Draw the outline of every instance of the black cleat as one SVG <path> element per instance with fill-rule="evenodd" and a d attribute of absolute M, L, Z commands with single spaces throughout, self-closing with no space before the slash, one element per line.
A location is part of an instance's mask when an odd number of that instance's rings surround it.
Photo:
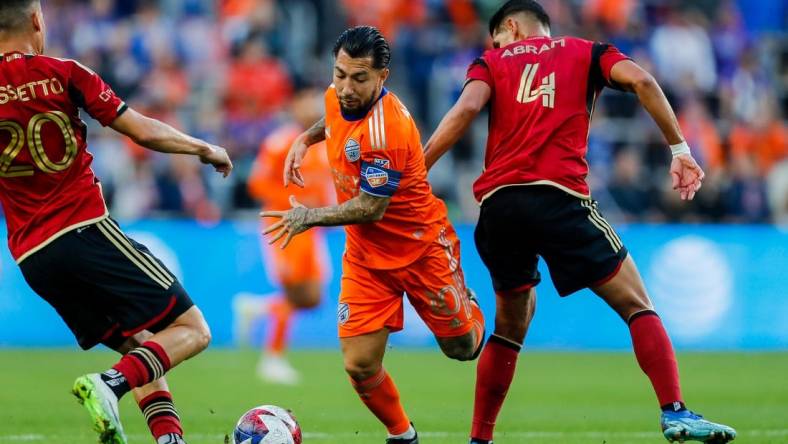
<path fill-rule="evenodd" d="M 386 443 L 387 444 L 419 444 L 419 442 L 418 433 L 416 432 L 413 438 L 405 439 L 407 438 L 387 438 Z M 413 426 L 413 423 L 411 423 L 411 426 Z M 415 425 L 414 427 L 414 432 L 415 430 Z"/>

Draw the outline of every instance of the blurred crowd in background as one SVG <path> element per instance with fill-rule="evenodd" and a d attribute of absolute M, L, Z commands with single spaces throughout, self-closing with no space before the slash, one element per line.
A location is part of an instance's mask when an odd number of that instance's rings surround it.
<path fill-rule="evenodd" d="M 380 28 L 393 46 L 392 76 L 388 84 L 416 116 L 424 141 L 460 93 L 468 64 L 490 45 L 486 22 L 503 1 L 491 0 L 48 0 L 43 2 L 48 21 L 48 54 L 77 59 L 98 72 L 130 106 L 229 150 L 237 168 L 231 179 L 224 180 L 191 158 L 153 153 L 92 124 L 89 149 L 96 157 L 95 167 L 115 217 L 123 219 L 150 217 L 194 217 L 206 223 L 254 214 L 259 205 L 248 194 L 246 181 L 262 140 L 287 121 L 292 95 L 304 88 L 324 89 L 331 81 L 331 46 L 340 32 L 350 25 L 369 24 Z M 682 204 L 670 189 L 670 153 L 662 136 L 632 95 L 607 90 L 597 105 L 589 141 L 590 184 L 606 215 L 614 221 L 788 223 L 788 116 L 788 3 L 784 0 L 542 0 L 554 23 L 552 35 L 570 35 L 613 43 L 656 76 L 677 112 L 683 132 L 707 175 L 703 188 L 692 204 Z M 455 221 L 473 221 L 478 211 L 469 186 L 481 169 L 487 121 L 485 117 L 431 173 L 435 193 L 447 200 Z"/>

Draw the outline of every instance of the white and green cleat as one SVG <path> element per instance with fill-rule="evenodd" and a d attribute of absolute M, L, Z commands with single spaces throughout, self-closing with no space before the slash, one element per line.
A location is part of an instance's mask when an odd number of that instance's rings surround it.
<path fill-rule="evenodd" d="M 85 406 L 93 422 L 94 429 L 99 435 L 99 443 L 104 444 L 128 444 L 120 420 L 118 409 L 118 399 L 112 391 L 101 379 L 100 375 L 95 373 L 82 376 L 76 379 L 72 391 L 80 403 Z"/>

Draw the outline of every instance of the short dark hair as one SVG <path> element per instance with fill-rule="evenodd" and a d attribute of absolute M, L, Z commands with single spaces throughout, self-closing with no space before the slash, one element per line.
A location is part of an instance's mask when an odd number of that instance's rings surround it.
<path fill-rule="evenodd" d="M 533 0 L 509 0 L 491 17 L 489 24 L 489 29 L 490 35 L 494 35 L 495 32 L 507 17 L 513 14 L 522 12 L 530 14 L 549 29 L 551 25 L 549 16 L 540 4 Z"/>
<path fill-rule="evenodd" d="M 0 32 L 13 31 L 17 30 L 23 27 L 29 17 L 28 14 L 33 6 L 39 3 L 39 0 L 0 0 Z"/>
<path fill-rule="evenodd" d="M 377 69 L 387 68 L 390 63 L 391 55 L 390 46 L 382 34 L 377 28 L 370 26 L 358 26 L 346 30 L 340 35 L 334 45 L 333 54 L 336 58 L 340 50 L 344 50 L 351 58 L 358 58 L 371 57 L 373 61 L 373 67 Z"/>

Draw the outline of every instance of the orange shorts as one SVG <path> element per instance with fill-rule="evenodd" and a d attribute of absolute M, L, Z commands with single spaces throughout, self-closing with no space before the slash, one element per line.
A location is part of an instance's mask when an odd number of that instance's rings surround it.
<path fill-rule="evenodd" d="M 459 241 L 452 227 L 448 226 L 415 262 L 401 269 L 385 270 L 370 269 L 343 259 L 343 272 L 338 311 L 339 338 L 359 336 L 387 328 L 392 332 L 402 330 L 404 317 L 403 306 L 403 294 L 407 295 L 408 299 L 424 322 L 437 337 L 454 337 L 466 334 L 473 328 L 472 310 L 466 292 L 460 261 Z"/>
<path fill-rule="evenodd" d="M 263 249 L 266 268 L 269 272 L 269 279 L 275 281 L 284 286 L 295 285 L 310 282 L 321 282 L 326 278 L 327 256 L 325 242 L 322 232 L 318 229 L 311 229 L 294 237 L 285 249 L 281 249 L 281 240 L 273 245 L 268 245 L 267 241 L 263 239 Z"/>

